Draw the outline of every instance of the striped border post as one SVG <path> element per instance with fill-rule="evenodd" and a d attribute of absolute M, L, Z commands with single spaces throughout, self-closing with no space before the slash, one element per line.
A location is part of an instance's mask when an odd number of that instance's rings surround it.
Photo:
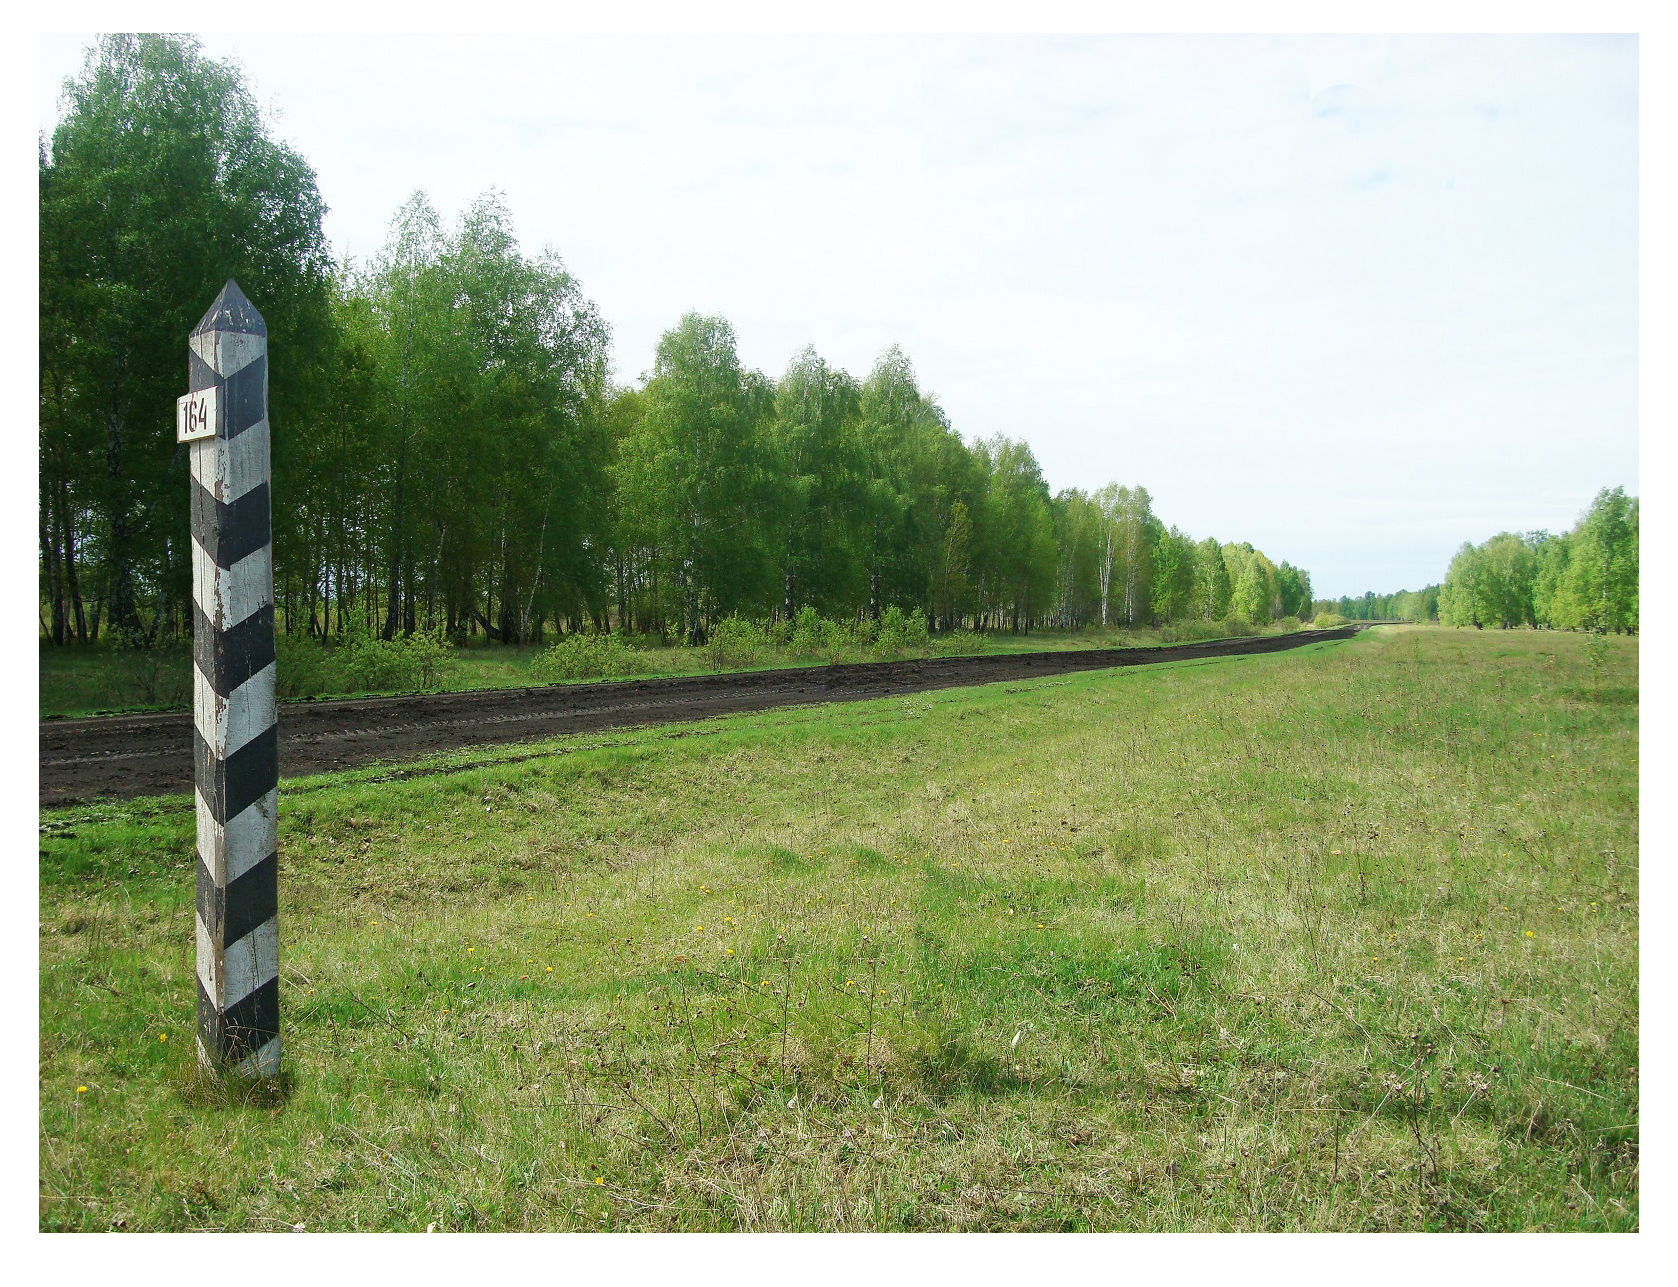
<path fill-rule="evenodd" d="M 194 622 L 194 694 L 197 835 L 197 960 L 199 1054 L 203 1065 L 252 1077 L 273 1077 L 280 1072 L 277 915 L 277 724 L 267 399 L 267 343 L 265 321 L 231 279 L 189 338 L 190 389 L 177 413 L 177 438 L 190 444 Z"/>

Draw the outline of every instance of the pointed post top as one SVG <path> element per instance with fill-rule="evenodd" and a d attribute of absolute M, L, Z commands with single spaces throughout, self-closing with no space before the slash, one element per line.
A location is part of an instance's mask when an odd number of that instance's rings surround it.
<path fill-rule="evenodd" d="M 266 327 L 262 316 L 244 294 L 236 282 L 230 277 L 214 302 L 193 331 L 194 335 L 212 332 L 234 332 L 266 336 Z"/>

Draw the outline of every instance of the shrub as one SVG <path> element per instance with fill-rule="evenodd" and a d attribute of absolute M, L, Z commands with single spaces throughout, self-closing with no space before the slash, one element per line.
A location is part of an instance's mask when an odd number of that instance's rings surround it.
<path fill-rule="evenodd" d="M 336 655 L 324 645 L 306 637 L 281 634 L 276 637 L 276 687 L 278 697 L 283 699 L 306 698 L 343 690 L 345 677 Z"/>
<path fill-rule="evenodd" d="M 441 682 L 445 667 L 453 656 L 453 650 L 440 628 L 429 631 L 418 631 L 399 642 L 404 654 L 405 665 L 413 685 L 422 688 L 434 688 Z"/>
<path fill-rule="evenodd" d="M 1277 619 L 1273 624 L 1274 631 L 1280 633 L 1286 633 L 1298 631 L 1302 628 L 1302 624 L 1298 617 L 1291 615 L 1286 615 Z"/>
<path fill-rule="evenodd" d="M 1339 614 L 1324 611 L 1318 613 L 1312 622 L 1312 627 L 1318 629 L 1325 629 L 1338 627 L 1347 624 L 1346 618 Z"/>
<path fill-rule="evenodd" d="M 906 634 L 909 646 L 912 650 L 925 651 L 930 643 L 930 633 L 925 616 L 918 610 L 908 615 Z"/>
<path fill-rule="evenodd" d="M 385 640 L 375 635 L 358 621 L 347 634 L 335 658 L 351 688 L 359 690 L 397 690 L 435 687 L 440 681 L 444 667 L 453 652 L 439 631 L 418 631 L 409 637 Z"/>
<path fill-rule="evenodd" d="M 855 639 L 852 629 L 842 621 L 823 619 L 821 629 L 821 652 L 830 664 L 837 664 L 842 661 L 846 652 L 854 645 Z"/>
<path fill-rule="evenodd" d="M 713 667 L 718 670 L 739 668 L 756 664 L 769 643 L 763 628 L 736 615 L 731 615 L 713 627 L 708 643 Z"/>
<path fill-rule="evenodd" d="M 980 632 L 965 626 L 958 626 L 937 637 L 931 644 L 932 651 L 942 656 L 953 656 L 977 654 L 984 651 L 985 637 Z"/>
<path fill-rule="evenodd" d="M 549 682 L 593 679 L 637 673 L 644 666 L 637 651 L 630 648 L 618 634 L 574 634 L 561 638 L 536 657 L 531 666 L 533 677 Z"/>
<path fill-rule="evenodd" d="M 798 656 L 812 656 L 824 651 L 825 640 L 822 621 L 813 606 L 807 605 L 798 612 L 788 645 L 789 651 Z"/>
<path fill-rule="evenodd" d="M 929 635 L 924 617 L 918 611 L 907 615 L 895 604 L 886 609 L 881 619 L 879 631 L 879 647 L 882 652 L 899 653 L 914 650 L 924 650 L 929 642 Z"/>
<path fill-rule="evenodd" d="M 112 657 L 112 683 L 108 686 L 116 693 L 114 705 L 139 704 L 149 706 L 181 706 L 191 703 L 193 666 L 190 648 L 132 640 L 121 640 Z"/>
<path fill-rule="evenodd" d="M 1242 613 L 1232 611 L 1224 619 L 1222 623 L 1222 634 L 1227 637 L 1250 635 L 1253 629 L 1251 621 Z"/>
<path fill-rule="evenodd" d="M 1169 624 L 1161 629 L 1160 638 L 1161 642 L 1167 644 L 1194 642 L 1218 638 L 1224 636 L 1228 627 L 1226 623 L 1202 620 L 1187 620 Z"/>

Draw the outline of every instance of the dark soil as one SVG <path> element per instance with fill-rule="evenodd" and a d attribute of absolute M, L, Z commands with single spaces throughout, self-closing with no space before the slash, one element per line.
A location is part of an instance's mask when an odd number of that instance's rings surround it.
<path fill-rule="evenodd" d="M 1098 649 L 886 662 L 741 673 L 372 699 L 284 703 L 280 709 L 280 773 L 287 778 L 483 745 L 512 743 L 616 726 L 687 721 L 725 713 L 822 702 L 855 700 L 1104 668 L 1276 652 L 1352 635 L 1359 626 L 1330 630 L 1135 649 Z M 193 779 L 192 718 L 184 713 L 41 721 L 39 728 L 40 806 L 191 791 Z"/>

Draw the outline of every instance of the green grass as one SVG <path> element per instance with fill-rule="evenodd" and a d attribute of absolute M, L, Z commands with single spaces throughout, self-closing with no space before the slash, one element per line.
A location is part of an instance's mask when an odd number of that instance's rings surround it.
<path fill-rule="evenodd" d="M 39 649 L 39 714 L 41 719 L 191 709 L 191 651 L 184 643 L 141 652 L 122 652 L 106 644 L 58 647 L 43 642 Z M 846 662 L 881 660 L 902 656 L 941 656 L 1150 646 L 1224 634 L 1219 624 L 1195 623 L 1176 627 L 984 634 L 971 632 L 934 638 L 927 647 L 907 653 L 882 653 L 872 649 L 849 647 L 839 657 Z M 505 646 L 477 638 L 469 645 L 454 648 L 437 683 L 427 688 L 358 688 L 348 684 L 328 694 L 332 698 L 366 697 L 421 691 L 467 691 L 532 686 L 548 682 L 533 675 L 532 664 L 543 650 L 537 645 Z M 651 644 L 633 651 L 634 678 L 720 673 L 708 649 Z M 727 670 L 826 664 L 826 660 L 771 649 L 757 664 Z"/>
<path fill-rule="evenodd" d="M 192 810 L 182 798 L 45 813 L 41 832 L 41 1228 L 48 1229 L 1158 1229 L 1633 1229 L 1638 1226 L 1637 641 L 1617 638 L 1599 677 L 1572 634 L 1388 628 L 1286 654 L 1106 672 L 577 737 L 432 761 L 417 773 L 376 769 L 290 782 L 282 795 L 282 1005 L 289 1083 L 282 1098 L 218 1102 L 193 1077 Z"/>

